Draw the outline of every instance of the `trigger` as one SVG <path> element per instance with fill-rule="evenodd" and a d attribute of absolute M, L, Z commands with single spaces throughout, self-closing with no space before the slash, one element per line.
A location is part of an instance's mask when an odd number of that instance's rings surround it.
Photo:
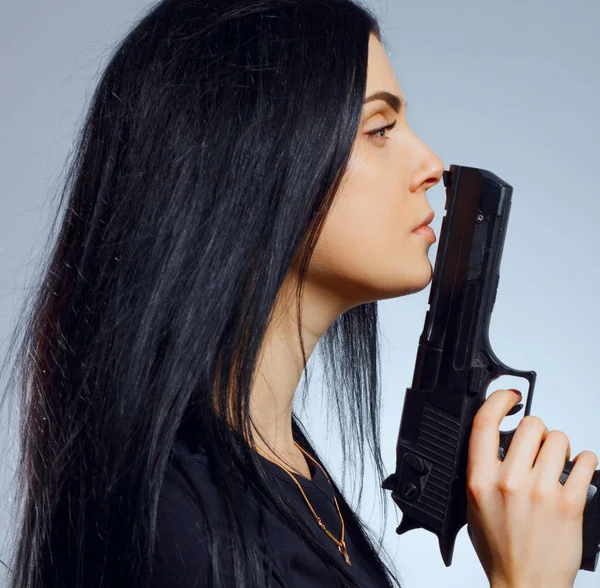
<path fill-rule="evenodd" d="M 511 416 L 516 414 L 523 408 L 523 404 L 520 403 L 516 405 L 507 413 L 507 416 Z"/>

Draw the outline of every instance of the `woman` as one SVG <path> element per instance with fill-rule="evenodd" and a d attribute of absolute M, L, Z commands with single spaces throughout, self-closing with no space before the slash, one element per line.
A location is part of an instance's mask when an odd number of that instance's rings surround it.
<path fill-rule="evenodd" d="M 388 586 L 398 582 L 388 558 L 374 542 L 329 475 L 292 408 L 294 394 L 309 357 L 320 341 L 342 425 L 342 449 L 363 459 L 365 439 L 375 463 L 379 486 L 384 475 L 379 448 L 377 301 L 418 292 L 430 283 L 432 269 L 427 254 L 431 241 L 413 230 L 433 218 L 425 192 L 440 181 L 444 164 L 408 128 L 404 98 L 382 44 L 374 15 L 350 0 L 164 0 L 154 6 L 117 47 L 96 89 L 65 186 L 66 211 L 20 349 L 23 389 L 21 486 L 23 521 L 13 568 L 12 588 L 70 587 L 313 586 Z"/>

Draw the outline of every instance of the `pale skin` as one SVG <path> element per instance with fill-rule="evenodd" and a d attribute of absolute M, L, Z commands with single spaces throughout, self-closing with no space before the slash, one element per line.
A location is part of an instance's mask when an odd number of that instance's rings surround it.
<path fill-rule="evenodd" d="M 399 97 L 403 103 L 398 113 L 383 99 L 374 100 L 365 104 L 350 163 L 343 185 L 327 218 L 309 266 L 302 299 L 302 331 L 307 361 L 321 337 L 341 314 L 359 304 L 398 297 L 420 291 L 430 283 L 433 270 L 427 254 L 431 243 L 413 231 L 431 211 L 425 192 L 440 181 L 444 170 L 443 162 L 414 134 L 407 123 L 403 94 L 384 48 L 374 35 L 370 35 L 366 97 L 384 90 Z M 250 410 L 256 447 L 268 458 L 309 479 L 311 475 L 306 458 L 294 443 L 292 432 L 292 411 L 294 395 L 303 371 L 302 355 L 298 335 L 295 290 L 296 275 L 291 271 L 283 286 L 262 346 L 250 399 Z M 373 135 L 367 134 L 395 122 L 395 128 Z"/>

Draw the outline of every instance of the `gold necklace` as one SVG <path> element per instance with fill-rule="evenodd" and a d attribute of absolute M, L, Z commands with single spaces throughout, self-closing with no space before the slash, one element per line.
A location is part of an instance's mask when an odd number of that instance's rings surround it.
<path fill-rule="evenodd" d="M 341 536 L 340 540 L 335 538 L 326 527 L 314 510 L 300 484 L 293 474 L 284 466 L 279 463 L 277 464 L 290 475 L 300 490 L 305 500 L 317 522 L 317 523 L 325 532 L 337 545 L 339 550 L 347 564 L 351 565 L 350 559 L 348 554 L 344 537 L 345 528 L 343 518 L 336 498 L 334 493 L 334 500 L 339 516 L 341 523 Z M 326 472 L 319 463 L 295 442 L 294 442 L 300 451 L 314 462 L 322 470 L 330 484 L 331 484 Z M 255 449 L 260 453 L 267 457 L 265 453 L 261 449 L 256 446 Z"/>

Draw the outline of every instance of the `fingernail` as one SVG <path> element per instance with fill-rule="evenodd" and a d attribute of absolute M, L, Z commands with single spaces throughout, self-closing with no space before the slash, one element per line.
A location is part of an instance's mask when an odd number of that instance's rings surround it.
<path fill-rule="evenodd" d="M 511 391 L 515 393 L 521 398 L 522 398 L 522 393 L 519 391 L 515 389 L 510 389 Z"/>

